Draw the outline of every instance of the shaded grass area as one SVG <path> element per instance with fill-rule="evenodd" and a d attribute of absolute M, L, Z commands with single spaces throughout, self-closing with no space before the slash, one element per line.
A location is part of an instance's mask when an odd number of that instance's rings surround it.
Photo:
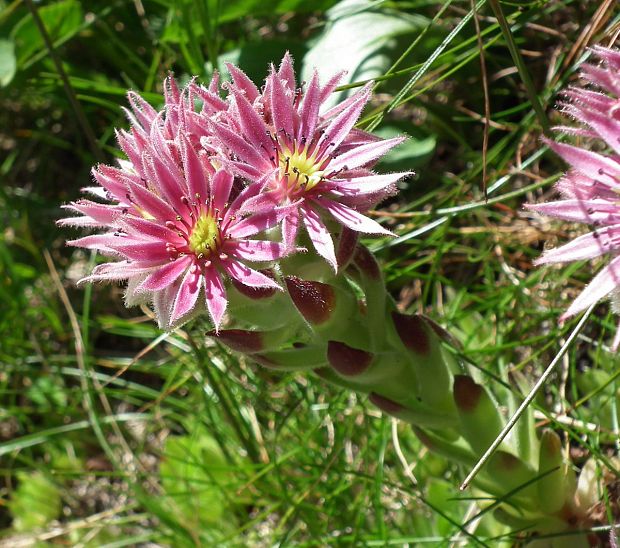
<path fill-rule="evenodd" d="M 124 309 L 121 288 L 110 286 L 79 288 L 74 284 L 98 259 L 63 246 L 74 234 L 54 228 L 61 204 L 77 197 L 96 159 L 26 4 L 0 1 L 0 27 L 15 55 L 16 74 L 2 73 L 0 148 L 0 208 L 3 228 L 0 245 L 0 530 L 12 545 L 59 543 L 91 546 L 160 545 L 323 545 L 449 544 L 476 511 L 470 499 L 458 497 L 456 487 L 466 472 L 428 453 L 407 426 L 383 416 L 363 398 L 340 391 L 311 376 L 275 374 L 231 355 L 203 337 L 209 326 L 200 321 L 169 335 L 159 332 L 146 309 Z M 545 246 L 566 240 L 574 229 L 526 214 L 521 205 L 551 195 L 553 182 L 564 167 L 540 142 L 543 116 L 553 124 L 561 121 L 553 109 L 561 89 L 573 81 L 588 44 L 607 44 L 618 30 L 618 9 L 611 3 L 568 1 L 499 3 L 508 24 L 502 31 L 489 4 L 480 1 L 476 8 L 488 82 L 488 148 L 483 156 L 485 95 L 471 1 L 399 1 L 362 4 L 286 2 L 149 1 L 81 2 L 67 0 L 36 5 L 103 156 L 110 162 L 116 155 L 113 128 L 126 126 L 121 109 L 128 87 L 159 104 L 159 83 L 170 69 L 184 82 L 194 73 L 206 81 L 214 67 L 233 59 L 259 82 L 269 63 L 291 48 L 304 72 L 310 59 L 327 71 L 336 58 L 352 75 L 352 85 L 377 76 L 376 96 L 360 124 L 386 136 L 405 131 L 412 138 L 379 167 L 384 170 L 415 169 L 417 173 L 376 216 L 397 233 L 397 239 L 368 241 L 384 267 L 387 284 L 403 310 L 426 312 L 455 334 L 462 344 L 462 357 L 476 368 L 501 403 L 523 396 L 557 351 L 570 326 L 560 329 L 556 318 L 591 277 L 591 265 L 578 264 L 559 269 L 532 269 L 532 261 Z M 617 358 L 606 346 L 616 325 L 603 304 L 585 326 L 554 379 L 536 401 L 539 420 L 563 432 L 579 464 L 590 454 L 608 462 L 617 442 Z M 482 523 L 467 542 L 492 546 L 505 531 Z M 519 72 L 508 44 L 513 42 L 524 62 Z M 530 102 L 534 90 L 545 112 L 537 114 Z M 605 498 L 601 523 L 611 516 L 611 503 Z M 530 90 L 524 83 L 523 69 L 532 81 Z"/>

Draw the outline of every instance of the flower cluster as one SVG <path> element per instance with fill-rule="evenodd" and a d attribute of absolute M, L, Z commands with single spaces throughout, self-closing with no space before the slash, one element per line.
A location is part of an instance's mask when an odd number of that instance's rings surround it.
<path fill-rule="evenodd" d="M 563 133 L 581 138 L 602 140 L 612 153 L 606 154 L 594 152 L 578 146 L 548 141 L 548 145 L 572 167 L 555 186 L 564 199 L 558 201 L 526 206 L 534 211 L 560 219 L 592 225 L 594 230 L 561 247 L 546 251 L 538 260 L 538 264 L 557 263 L 590 259 L 610 253 L 612 259 L 593 279 L 562 316 L 562 320 L 578 313 L 606 296 L 617 297 L 620 284 L 620 204 L 620 51 L 598 47 L 593 51 L 603 61 L 602 65 L 587 64 L 582 67 L 582 76 L 595 89 L 572 88 L 566 93 L 568 100 L 563 106 L 564 112 L 578 121 L 582 126 L 557 128 Z M 613 346 L 620 342 L 620 329 Z"/>
<path fill-rule="evenodd" d="M 363 212 L 394 191 L 395 183 L 407 173 L 375 174 L 371 168 L 382 155 L 401 142 L 402 138 L 383 140 L 354 127 L 371 94 L 368 85 L 334 108 L 324 107 L 339 81 L 339 74 L 321 86 L 316 71 L 306 88 L 297 86 L 291 57 L 286 53 L 277 71 L 273 66 L 261 91 L 237 66 L 228 66 L 232 82 L 220 85 L 216 75 L 207 88 L 192 81 L 181 90 L 171 76 L 164 83 L 165 106 L 159 112 L 136 94 L 128 93 L 130 130 L 117 132 L 117 140 L 127 159 L 119 161 L 118 167 L 99 165 L 92 172 L 98 185 L 84 189 L 93 199 L 82 199 L 64 207 L 79 215 L 60 220 L 59 225 L 102 228 L 104 232 L 68 242 L 74 246 L 96 250 L 117 260 L 98 265 L 84 281 L 108 280 L 127 281 L 126 304 L 151 302 L 161 328 L 175 328 L 205 306 L 217 331 L 227 308 L 226 280 L 253 288 L 282 289 L 263 269 L 286 255 L 299 251 L 299 229 L 302 224 L 316 252 L 336 271 L 338 266 L 329 225 L 340 225 L 361 233 L 390 234 Z"/>

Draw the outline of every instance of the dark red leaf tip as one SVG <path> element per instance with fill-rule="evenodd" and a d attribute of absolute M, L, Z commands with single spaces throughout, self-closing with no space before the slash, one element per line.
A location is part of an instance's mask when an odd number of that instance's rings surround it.
<path fill-rule="evenodd" d="M 357 376 L 364 372 L 369 366 L 374 356 L 373 354 L 362 350 L 353 348 L 343 343 L 336 341 L 328 341 L 327 357 L 330 364 L 339 374 L 346 376 Z"/>
<path fill-rule="evenodd" d="M 310 324 L 319 325 L 324 323 L 329 320 L 335 308 L 336 298 L 334 289 L 329 285 L 320 282 L 303 280 L 295 276 L 290 276 L 285 278 L 286 285 L 294 304 L 301 314 Z"/>
<path fill-rule="evenodd" d="M 466 412 L 470 412 L 476 409 L 483 394 L 484 389 L 473 380 L 470 376 L 464 375 L 455 375 L 453 390 L 455 402 L 459 410 Z"/>
<path fill-rule="evenodd" d="M 392 318 L 397 332 L 404 345 L 410 350 L 418 354 L 425 355 L 430 352 L 431 346 L 428 332 L 426 328 L 426 323 L 423 318 L 417 315 L 408 315 L 392 312 Z"/>
<path fill-rule="evenodd" d="M 272 287 L 254 287 L 248 286 L 240 282 L 233 277 L 230 277 L 231 281 L 236 290 L 243 295 L 253 300 L 260 300 L 268 298 L 274 295 L 278 291 Z M 268 277 L 275 279 L 273 271 L 267 269 L 259 271 Z"/>
<path fill-rule="evenodd" d="M 392 415 L 400 413 L 404 410 L 404 406 L 388 398 L 382 396 L 372 391 L 369 395 L 369 400 L 380 409 L 385 412 Z"/>
<path fill-rule="evenodd" d="M 366 277 L 376 281 L 380 279 L 381 273 L 379 265 L 371 252 L 363 245 L 358 245 L 354 257 L 354 263 Z"/>
<path fill-rule="evenodd" d="M 221 330 L 218 332 L 212 331 L 207 333 L 207 335 L 219 340 L 233 350 L 244 353 L 253 353 L 258 352 L 264 349 L 262 333 L 255 331 L 251 331 L 239 329 L 231 329 L 227 330 Z"/>

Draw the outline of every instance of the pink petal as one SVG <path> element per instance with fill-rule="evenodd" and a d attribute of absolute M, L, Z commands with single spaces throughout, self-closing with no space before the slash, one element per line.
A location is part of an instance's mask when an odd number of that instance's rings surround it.
<path fill-rule="evenodd" d="M 127 229 L 134 237 L 153 238 L 165 241 L 175 245 L 181 244 L 186 241 L 174 231 L 159 223 L 150 220 L 137 217 L 130 215 L 124 215 L 119 221 L 119 226 Z"/>
<path fill-rule="evenodd" d="M 618 236 L 620 236 L 620 224 L 615 226 L 607 227 L 592 232 L 576 238 L 564 246 L 546 251 L 542 256 L 535 261 L 535 264 L 544 264 L 575 261 L 594 258 L 619 248 L 618 247 Z"/>
<path fill-rule="evenodd" d="M 147 273 L 154 268 L 152 265 L 145 265 L 141 263 L 126 261 L 121 261 L 110 263 L 104 263 L 96 266 L 90 275 L 80 280 L 79 283 L 99 281 L 120 281 Z"/>
<path fill-rule="evenodd" d="M 401 172 L 399 173 L 384 174 L 378 175 L 373 175 L 358 177 L 342 180 L 331 180 L 337 185 L 337 189 L 347 195 L 365 194 L 374 193 L 382 190 L 393 185 L 399 180 L 414 174 L 411 172 Z"/>
<path fill-rule="evenodd" d="M 320 106 L 320 90 L 319 79 L 317 71 L 315 70 L 303 98 L 301 113 L 301 119 L 297 134 L 297 140 L 300 141 L 304 138 L 311 138 L 314 134 L 317 126 Z"/>
<path fill-rule="evenodd" d="M 181 282 L 178 280 L 166 288 L 153 294 L 153 308 L 160 328 L 168 330 L 172 328 L 171 316 L 173 303 L 175 298 L 178 293 Z"/>
<path fill-rule="evenodd" d="M 290 204 L 292 205 L 276 208 L 272 210 L 251 215 L 243 219 L 227 230 L 231 237 L 238 239 L 253 235 L 261 231 L 271 228 L 280 222 L 290 211 L 298 206 L 298 204 Z"/>
<path fill-rule="evenodd" d="M 281 289 L 281 287 L 271 278 L 257 271 L 250 268 L 242 263 L 232 260 L 222 262 L 222 268 L 233 278 L 246 286 L 255 287 L 267 287 L 277 289 Z"/>
<path fill-rule="evenodd" d="M 82 214 L 86 217 L 76 217 L 61 219 L 57 221 L 57 225 L 62 226 L 84 226 L 84 220 L 92 220 L 91 226 L 106 226 L 111 225 L 120 214 L 122 207 L 105 204 L 101 204 L 87 200 L 82 200 L 61 207 L 65 209 L 69 209 Z"/>
<path fill-rule="evenodd" d="M 277 242 L 262 240 L 236 240 L 231 242 L 225 248 L 225 252 L 242 259 L 253 261 L 272 261 L 280 258 L 286 255 L 289 251 L 284 245 Z"/>
<path fill-rule="evenodd" d="M 342 224 L 356 231 L 365 233 L 380 234 L 395 236 L 392 232 L 382 227 L 379 223 L 344 205 L 331 200 L 321 199 L 315 199 L 316 202 L 323 207 Z"/>
<path fill-rule="evenodd" d="M 166 247 L 165 241 L 144 241 L 125 243 L 130 238 L 122 238 L 117 244 L 112 247 L 113 250 L 123 255 L 129 259 L 154 262 L 159 262 L 169 260 L 170 255 Z"/>
<path fill-rule="evenodd" d="M 259 170 L 264 169 L 268 169 L 272 167 L 268 157 L 269 151 L 264 151 L 264 155 L 261 155 L 256 148 L 241 137 L 221 124 L 214 123 L 213 125 L 216 136 L 236 155 L 242 160 L 246 162 L 251 166 Z"/>
<path fill-rule="evenodd" d="M 145 128 L 149 128 L 154 119 L 157 117 L 157 111 L 139 95 L 132 91 L 129 91 L 127 95 L 129 102 L 136 117 L 140 124 Z"/>
<path fill-rule="evenodd" d="M 154 217 L 161 220 L 174 220 L 177 214 L 175 210 L 166 202 L 141 184 L 130 180 L 125 180 L 132 201 L 141 209 L 145 211 Z"/>
<path fill-rule="evenodd" d="M 214 208 L 223 211 L 229 199 L 234 180 L 233 176 L 229 173 L 223 170 L 219 170 L 213 177 L 211 183 L 213 204 Z"/>
<path fill-rule="evenodd" d="M 150 274 L 140 285 L 138 289 L 141 290 L 158 291 L 164 289 L 177 280 L 182 273 L 188 268 L 193 261 L 192 257 L 188 256 L 185 256 L 174 261 L 165 264 Z"/>
<path fill-rule="evenodd" d="M 355 95 L 356 100 L 346 109 L 341 112 L 337 117 L 332 120 L 319 141 L 319 145 L 321 153 L 330 148 L 333 150 L 338 147 L 356 123 L 363 109 L 370 97 L 370 90 L 365 88 Z"/>
<path fill-rule="evenodd" d="M 74 240 L 67 241 L 67 245 L 88 249 L 91 249 L 110 252 L 114 252 L 116 246 L 122 243 L 127 238 L 111 233 L 107 233 L 108 234 L 92 235 L 87 236 Z"/>
<path fill-rule="evenodd" d="M 322 104 L 326 102 L 329 97 L 334 91 L 346 73 L 346 71 L 340 71 L 330 78 L 326 84 L 322 87 L 319 99 L 319 103 Z M 329 111 L 324 114 L 324 118 L 331 118 Z"/>
<path fill-rule="evenodd" d="M 188 314 L 195 306 L 202 286 L 202 277 L 198 271 L 194 271 L 190 268 L 186 273 L 181 282 L 180 287 L 174 302 L 170 319 L 170 324 L 174 325 L 182 318 Z"/>
<path fill-rule="evenodd" d="M 191 87 L 192 91 L 203 101 L 204 105 L 210 108 L 206 109 L 212 113 L 226 110 L 227 106 L 228 106 L 226 102 L 219 97 L 213 90 L 207 89 L 200 85 L 192 84 Z"/>
<path fill-rule="evenodd" d="M 566 111 L 580 121 L 594 129 L 606 142 L 615 152 L 620 154 L 620 144 L 619 140 L 620 132 L 620 123 L 612 118 L 606 113 L 589 110 L 584 109 L 574 105 L 567 105 Z"/>
<path fill-rule="evenodd" d="M 171 171 L 158 155 L 152 155 L 145 153 L 143 155 L 143 164 L 156 190 L 172 207 L 178 211 L 183 210 L 183 205 L 181 198 L 187 194 L 187 189 L 180 173 L 175 169 L 176 173 Z"/>
<path fill-rule="evenodd" d="M 203 169 L 202 164 L 194 148 L 183 133 L 179 132 L 177 140 L 180 141 L 180 148 L 185 178 L 189 192 L 189 196 L 193 200 L 199 197 L 203 200 L 207 198 L 209 194 L 207 180 L 207 176 Z"/>
<path fill-rule="evenodd" d="M 255 85 L 247 75 L 240 69 L 234 65 L 227 63 L 226 66 L 236 88 L 237 88 L 244 93 L 248 101 L 253 102 L 260 95 L 259 91 Z"/>
<path fill-rule="evenodd" d="M 574 168 L 585 175 L 602 182 L 613 188 L 618 188 L 619 186 L 617 179 L 620 175 L 620 164 L 608 157 L 570 145 L 555 142 L 543 139 L 544 142 Z"/>
<path fill-rule="evenodd" d="M 293 249 L 294 247 L 299 225 L 300 217 L 299 209 L 296 208 L 287 214 L 282 221 L 282 227 L 281 227 L 283 238 L 283 243 L 287 249 Z"/>
<path fill-rule="evenodd" d="M 286 51 L 283 58 L 278 71 L 278 77 L 282 80 L 280 81 L 286 82 L 287 87 L 292 91 L 294 91 L 296 86 L 295 75 L 293 65 L 293 60 L 291 55 L 289 51 Z"/>
<path fill-rule="evenodd" d="M 287 94 L 280 78 L 274 72 L 269 76 L 270 84 L 270 104 L 274 128 L 277 135 L 283 130 L 289 135 L 293 136 L 293 118 L 292 114 L 293 108 L 292 101 L 292 97 Z"/>
<path fill-rule="evenodd" d="M 592 224 L 599 224 L 604 222 L 608 224 L 613 224 L 620 223 L 620 209 L 616 205 L 605 200 L 584 200 L 573 199 L 537 204 L 525 204 L 525 207 L 541 214 L 562 219 L 568 221 Z"/>
<path fill-rule="evenodd" d="M 243 133 L 248 141 L 255 144 L 256 148 L 262 148 L 270 156 L 273 152 L 273 143 L 268 134 L 269 130 L 261 116 L 256 111 L 243 94 L 235 93 L 235 100 L 238 110 L 239 116 L 238 120 L 241 126 Z"/>
<path fill-rule="evenodd" d="M 215 269 L 208 269 L 205 273 L 205 295 L 207 307 L 217 333 L 227 306 L 226 291 L 219 275 Z"/>
<path fill-rule="evenodd" d="M 342 169 L 347 170 L 368 164 L 384 155 L 391 149 L 404 141 L 406 137 L 397 137 L 391 139 L 368 143 L 352 149 L 338 156 L 330 162 L 329 167 L 331 171 L 338 171 Z"/>
<path fill-rule="evenodd" d="M 318 254 L 327 260 L 334 270 L 337 271 L 337 263 L 333 241 L 329 232 L 317 213 L 309 207 L 302 206 L 303 216 L 303 220 L 314 247 Z"/>
<path fill-rule="evenodd" d="M 561 321 L 587 308 L 592 304 L 598 301 L 620 286 L 620 257 L 616 257 L 597 274 L 562 316 Z"/>

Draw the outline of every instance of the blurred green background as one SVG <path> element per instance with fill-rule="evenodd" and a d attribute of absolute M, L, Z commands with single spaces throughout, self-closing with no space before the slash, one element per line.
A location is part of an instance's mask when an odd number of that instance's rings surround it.
<path fill-rule="evenodd" d="M 340 0 L 71 0 L 30 2 L 0 0 L 0 523 L 0 546 L 204 546 L 447 545 L 458 534 L 473 503 L 454 488 L 464 472 L 427 453 L 407 427 L 383 416 L 363 398 L 332 388 L 307 375 L 278 375 L 233 356 L 204 337 L 206 324 L 196 323 L 170 334 L 159 332 L 146 310 L 124 308 L 120 286 L 75 287 L 97 258 L 64 246 L 78 232 L 54 227 L 62 204 L 78 198 L 82 187 L 91 185 L 90 167 L 118 158 L 113 128 L 127 126 L 123 112 L 126 90 L 134 89 L 159 108 L 162 80 L 171 70 L 182 83 L 194 75 L 205 82 L 228 61 L 238 64 L 260 85 L 269 65 L 289 49 L 303 78 L 316 66 L 325 80 L 339 69 L 348 71 L 341 98 L 368 79 L 377 78 L 375 96 L 359 124 L 385 137 L 404 132 L 411 138 L 378 166 L 378 170 L 414 170 L 418 173 L 376 215 L 399 235 L 398 239 L 368 241 L 384 266 L 387 283 L 402 310 L 424 311 L 450 329 L 463 344 L 463 357 L 511 385 L 516 394 L 525 392 L 558 347 L 557 315 L 590 277 L 590 268 L 532 269 L 546 239 L 561 240 L 569 229 L 525 214 L 521 204 L 552 195 L 553 178 L 564 166 L 541 146 L 542 127 L 561 121 L 553 109 L 561 89 L 577 78 L 576 65 L 588 55 L 588 45 L 612 43 L 620 28 L 616 2 L 569 0 L 500 2 L 511 31 L 502 32 L 486 0 L 477 3 L 476 24 L 470 0 Z M 596 343 L 608 339 L 615 323 L 603 305 L 581 335 L 595 344 L 573 348 L 567 367 L 580 383 L 551 383 L 537 405 L 552 411 L 602 387 L 597 404 L 579 406 L 577 418 L 612 428 L 617 424 L 613 382 L 618 361 Z M 494 531 L 482 524 L 467 541 L 493 544 Z M 521 54 L 531 86 L 516 67 L 508 46 L 512 41 Z M 584 446 L 594 455 L 608 441 L 585 437 Z M 51 54 L 32 13 L 35 9 L 54 47 Z M 530 99 L 535 93 L 543 110 L 536 114 Z"/>

